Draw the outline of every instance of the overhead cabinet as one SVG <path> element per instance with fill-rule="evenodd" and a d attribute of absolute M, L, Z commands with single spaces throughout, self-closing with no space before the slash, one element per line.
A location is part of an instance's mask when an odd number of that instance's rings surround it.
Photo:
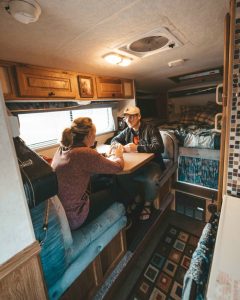
<path fill-rule="evenodd" d="M 1 63 L 0 61 L 0 80 L 3 92 L 5 99 L 13 98 L 15 95 L 14 83 L 12 73 L 13 67 L 11 64 L 5 63 Z"/>
<path fill-rule="evenodd" d="M 86 100 L 92 100 L 103 99 L 110 100 L 133 99 L 135 98 L 134 83 L 132 79 L 113 77 L 82 73 L 74 71 L 67 71 L 20 63 L 0 60 L 0 79 L 5 100 L 8 101 L 25 101 L 39 101 L 37 100 L 53 101 L 69 99 Z"/>
<path fill-rule="evenodd" d="M 133 99 L 134 97 L 134 89 L 133 80 L 128 79 L 124 79 L 122 80 L 123 88 L 124 98 L 127 99 Z"/>
<path fill-rule="evenodd" d="M 97 94 L 98 98 L 123 98 L 124 92 L 123 94 L 123 89 L 122 80 L 118 78 L 104 77 L 98 77 L 96 78 L 97 90 Z"/>
<path fill-rule="evenodd" d="M 109 77 L 105 77 L 101 76 L 102 77 L 96 77 L 97 95 L 98 98 L 111 99 L 116 99 L 114 98 L 123 99 L 130 99 L 134 98 L 134 90 L 133 81 L 134 80 Z"/>
<path fill-rule="evenodd" d="M 19 92 L 20 97 L 32 97 L 63 98 L 76 98 L 76 79 L 71 72 L 57 71 L 30 66 L 23 66 L 19 65 L 21 66 L 16 66 L 16 73 Z"/>

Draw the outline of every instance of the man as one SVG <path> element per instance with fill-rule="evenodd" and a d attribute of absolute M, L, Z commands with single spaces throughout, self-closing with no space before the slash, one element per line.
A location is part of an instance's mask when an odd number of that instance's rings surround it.
<path fill-rule="evenodd" d="M 153 161 L 138 170 L 132 174 L 118 177 L 121 181 L 121 185 L 125 187 L 130 195 L 132 196 L 137 193 L 136 181 L 143 183 L 144 193 L 144 207 L 139 216 L 140 220 L 148 220 L 150 217 L 152 209 L 152 204 L 158 195 L 158 183 L 161 175 L 165 168 L 161 153 L 164 153 L 164 145 L 159 130 L 151 125 L 141 121 L 141 117 L 140 108 L 131 106 L 125 109 L 124 114 L 124 118 L 128 126 L 121 132 L 117 136 L 113 138 L 111 143 L 121 143 L 125 152 L 142 152 L 155 153 L 155 157 Z"/>

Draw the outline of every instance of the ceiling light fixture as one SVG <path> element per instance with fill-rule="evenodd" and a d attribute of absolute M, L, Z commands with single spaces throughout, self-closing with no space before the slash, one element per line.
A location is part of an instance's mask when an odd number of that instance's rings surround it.
<path fill-rule="evenodd" d="M 110 53 L 108 54 L 103 57 L 108 63 L 115 64 L 121 66 L 126 66 L 130 65 L 130 64 L 132 60 L 132 59 L 129 58 L 116 53 Z"/>
<path fill-rule="evenodd" d="M 126 57 L 122 57 L 122 59 L 120 63 L 117 65 L 123 66 L 127 66 L 131 64 L 131 59 Z"/>

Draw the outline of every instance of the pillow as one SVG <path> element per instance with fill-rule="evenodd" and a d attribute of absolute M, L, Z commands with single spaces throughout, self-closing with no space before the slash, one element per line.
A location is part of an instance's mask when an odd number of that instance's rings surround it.
<path fill-rule="evenodd" d="M 197 113 L 202 112 L 203 107 L 201 106 L 188 105 L 188 106 L 185 105 L 180 107 L 181 111 L 181 115 L 180 122 L 184 124 L 194 123 L 195 121 L 195 117 Z"/>
<path fill-rule="evenodd" d="M 200 112 L 196 114 L 194 118 L 194 121 L 200 123 L 208 123 L 209 113 L 207 112 Z"/>
<path fill-rule="evenodd" d="M 62 237 L 61 228 L 55 207 L 50 200 L 49 207 L 48 229 L 46 235 L 42 228 L 44 221 L 46 205 L 47 205 L 47 200 L 42 202 L 37 206 L 30 210 L 33 226 L 35 234 L 37 240 L 44 240 L 42 247 L 41 245 L 40 257 L 43 269 L 44 276 L 48 289 L 62 276 L 66 269 L 65 251 L 63 238 Z"/>
<path fill-rule="evenodd" d="M 55 196 L 51 198 L 51 200 L 55 208 L 61 226 L 61 230 L 64 242 L 64 246 L 66 251 L 72 246 L 73 242 L 73 240 L 70 228 L 66 215 L 65 211 L 59 198 L 57 197 L 59 196 Z"/>
<path fill-rule="evenodd" d="M 214 126 L 215 122 L 215 114 L 209 114 L 206 120 L 206 123 L 209 125 Z"/>
<path fill-rule="evenodd" d="M 180 118 L 180 123 L 187 124 L 192 123 L 194 122 L 195 112 L 191 112 L 187 113 Z"/>
<path fill-rule="evenodd" d="M 194 113 L 192 114 L 202 111 L 203 107 L 202 106 L 190 105 L 184 105 L 180 106 L 181 115 L 187 114 L 190 113 Z"/>
<path fill-rule="evenodd" d="M 204 112 L 200 112 L 195 115 L 194 120 L 195 122 L 207 124 L 211 126 L 214 126 L 215 122 L 215 113 L 206 111 Z"/>

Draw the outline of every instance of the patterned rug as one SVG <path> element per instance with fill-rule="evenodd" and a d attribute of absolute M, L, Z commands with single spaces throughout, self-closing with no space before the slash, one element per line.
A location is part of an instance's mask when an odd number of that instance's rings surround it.
<path fill-rule="evenodd" d="M 172 225 L 169 225 L 167 229 L 152 255 L 135 285 L 128 300 L 169 300 L 167 299 L 181 300 L 182 289 L 184 276 L 190 264 L 191 257 L 197 245 L 199 239 L 200 238 Z"/>

